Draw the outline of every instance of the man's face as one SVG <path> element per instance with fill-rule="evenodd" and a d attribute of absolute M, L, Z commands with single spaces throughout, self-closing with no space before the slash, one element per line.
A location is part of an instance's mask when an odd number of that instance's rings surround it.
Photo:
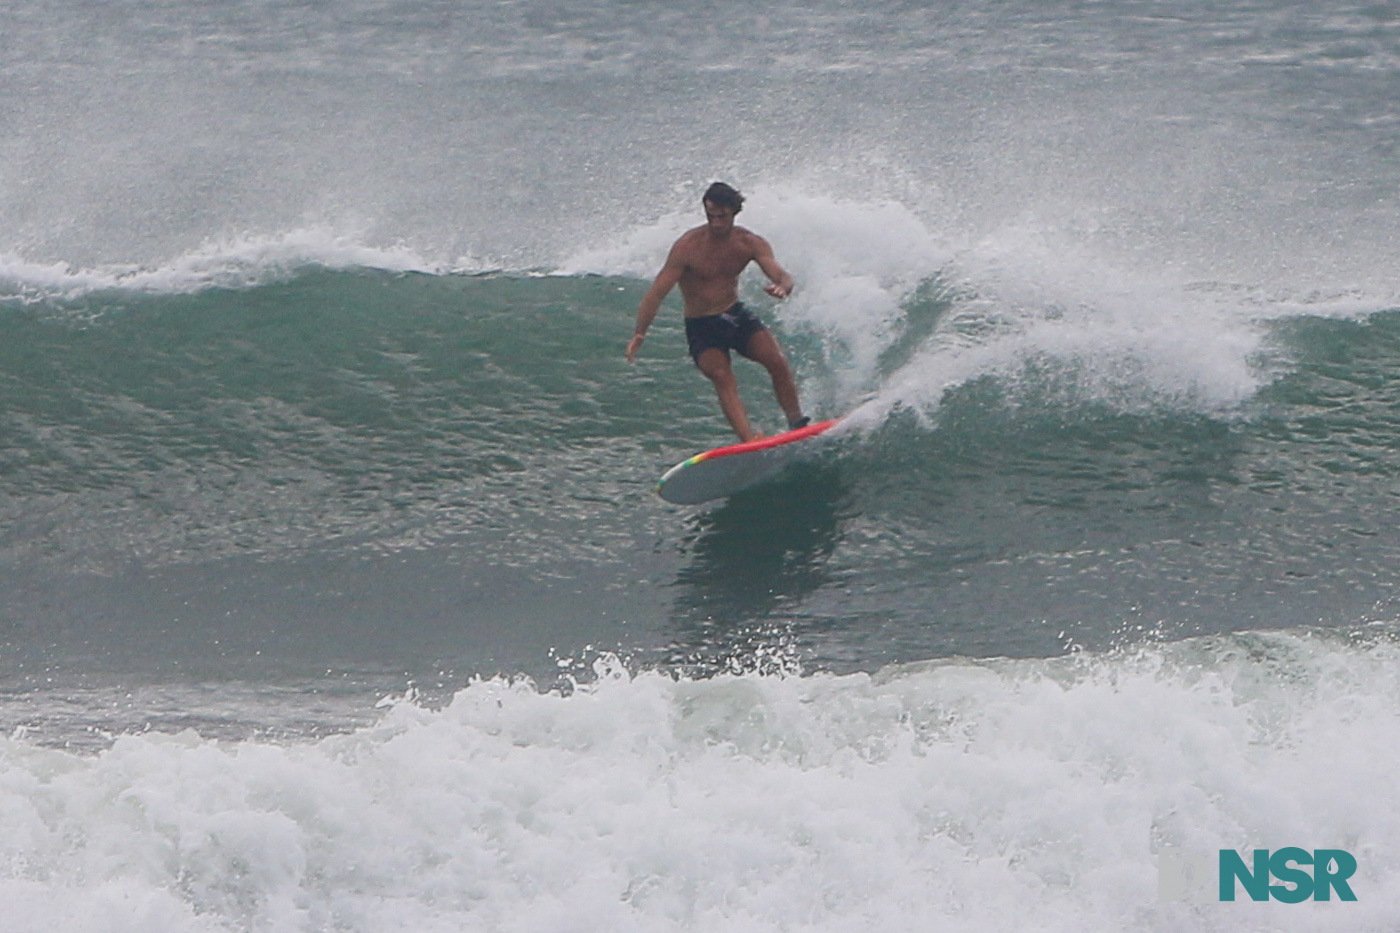
<path fill-rule="evenodd" d="M 731 209 L 717 205 L 706 199 L 703 203 L 707 220 L 707 225 L 711 233 L 720 234 L 728 233 L 733 228 L 736 212 Z"/>

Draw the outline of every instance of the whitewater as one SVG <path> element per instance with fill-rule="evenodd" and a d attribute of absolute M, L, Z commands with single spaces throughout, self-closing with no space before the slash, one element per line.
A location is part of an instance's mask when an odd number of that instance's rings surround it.
<path fill-rule="evenodd" d="M 77 758 L 12 739 L 3 742 L 6 858 L 26 866 L 4 882 L 5 929 L 481 929 L 824 930 L 932 924 L 979 930 L 1387 929 L 1394 916 L 1395 799 L 1389 759 L 1372 751 L 1395 733 L 1400 698 L 1393 686 L 1393 633 L 1369 632 L 1342 639 L 1271 635 L 1198 641 L 1118 655 L 1031 662 L 930 662 L 862 676 L 722 675 L 698 681 L 629 672 L 611 656 L 598 660 L 596 680 L 566 696 L 507 679 L 473 683 L 436 711 L 399 695 L 375 725 L 313 743 L 216 743 L 191 732 L 123 736 L 99 757 Z M 1158 904 L 1154 850 L 1258 835 L 1328 839 L 1354 853 L 1362 865 L 1355 904 Z"/>

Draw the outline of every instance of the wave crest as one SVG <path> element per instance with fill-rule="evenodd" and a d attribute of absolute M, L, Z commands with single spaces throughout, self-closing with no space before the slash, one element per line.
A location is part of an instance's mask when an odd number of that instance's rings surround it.
<path fill-rule="evenodd" d="M 362 268 L 401 273 L 418 272 L 436 274 L 485 271 L 469 256 L 452 263 L 434 262 L 406 245 L 372 246 L 352 237 L 323 228 L 312 227 L 271 235 L 247 235 L 225 240 L 212 240 L 187 253 L 156 265 L 108 264 L 82 269 L 65 262 L 36 262 L 15 254 L 0 254 L 0 300 L 31 302 L 78 299 L 93 293 L 119 291 L 152 294 L 187 294 L 215 288 L 249 288 L 288 278 L 307 268 L 347 269 Z"/>

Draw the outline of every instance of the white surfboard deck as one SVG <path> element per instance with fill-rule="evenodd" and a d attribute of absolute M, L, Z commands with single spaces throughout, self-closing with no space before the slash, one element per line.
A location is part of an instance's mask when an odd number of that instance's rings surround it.
<path fill-rule="evenodd" d="M 789 461 L 801 442 L 822 434 L 837 423 L 836 418 L 755 441 L 721 447 L 698 454 L 674 466 L 661 477 L 656 491 L 662 498 L 675 504 L 695 504 L 732 495 L 778 473 Z"/>

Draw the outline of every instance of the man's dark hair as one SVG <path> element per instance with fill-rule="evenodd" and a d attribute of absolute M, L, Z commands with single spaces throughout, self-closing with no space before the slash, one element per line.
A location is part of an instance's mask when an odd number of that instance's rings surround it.
<path fill-rule="evenodd" d="M 738 190 L 723 182 L 717 181 L 710 185 L 703 196 L 702 201 L 708 201 L 721 208 L 732 209 L 735 214 L 741 211 L 745 198 Z"/>

